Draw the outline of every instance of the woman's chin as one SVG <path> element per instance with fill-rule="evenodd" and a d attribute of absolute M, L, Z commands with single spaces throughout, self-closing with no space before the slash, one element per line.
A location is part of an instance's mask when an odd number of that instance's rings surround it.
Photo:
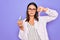
<path fill-rule="evenodd" d="M 31 15 L 29 16 L 33 16 L 35 15 Z"/>

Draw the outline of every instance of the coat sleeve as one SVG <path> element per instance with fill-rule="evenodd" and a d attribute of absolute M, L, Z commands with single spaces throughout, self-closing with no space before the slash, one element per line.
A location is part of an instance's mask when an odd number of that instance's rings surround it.
<path fill-rule="evenodd" d="M 49 9 L 46 11 L 46 14 L 48 14 L 48 16 L 46 16 L 43 17 L 47 23 L 48 22 L 55 20 L 58 16 L 58 12 L 55 10 L 47 8 Z"/>
<path fill-rule="evenodd" d="M 23 31 L 19 29 L 19 34 L 18 35 L 19 39 L 21 39 L 22 40 L 24 36 L 24 31 Z"/>

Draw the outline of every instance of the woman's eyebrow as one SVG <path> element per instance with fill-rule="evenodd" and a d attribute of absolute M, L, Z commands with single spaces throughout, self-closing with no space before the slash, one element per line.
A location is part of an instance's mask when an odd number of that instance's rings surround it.
<path fill-rule="evenodd" d="M 28 8 L 31 9 L 37 9 L 35 8 Z"/>

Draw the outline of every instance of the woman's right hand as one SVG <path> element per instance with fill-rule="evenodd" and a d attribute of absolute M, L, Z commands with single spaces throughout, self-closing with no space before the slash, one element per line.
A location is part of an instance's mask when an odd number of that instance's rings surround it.
<path fill-rule="evenodd" d="M 22 20 L 18 20 L 17 25 L 18 23 L 19 28 L 24 31 L 23 22 Z"/>

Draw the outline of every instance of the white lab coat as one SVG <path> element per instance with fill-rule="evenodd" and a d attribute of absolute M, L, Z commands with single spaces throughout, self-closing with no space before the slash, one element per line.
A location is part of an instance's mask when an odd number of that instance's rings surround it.
<path fill-rule="evenodd" d="M 55 11 L 57 10 L 53 10 L 48 8 L 48 11 L 47 9 L 46 14 L 48 14 L 48 16 L 39 16 L 38 19 L 39 17 L 39 21 L 38 23 L 35 19 L 34 21 L 35 25 L 35 29 L 36 29 L 41 39 L 42 40 L 49 40 L 46 27 L 46 24 L 51 21 L 56 19 L 58 15 L 59 14 Z M 19 31 L 18 37 L 22 40 L 28 40 L 28 39 L 27 35 L 29 31 L 28 32 L 27 23 L 29 22 L 25 22 L 26 19 L 23 20 L 24 31 L 20 30 Z"/>

